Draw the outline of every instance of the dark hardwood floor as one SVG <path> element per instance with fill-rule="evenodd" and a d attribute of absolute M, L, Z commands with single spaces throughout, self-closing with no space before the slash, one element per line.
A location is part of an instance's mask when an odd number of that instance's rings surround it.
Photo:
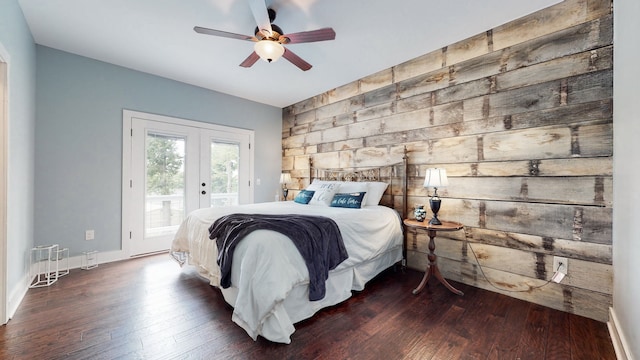
<path fill-rule="evenodd" d="M 388 271 L 369 283 L 367 288 L 344 303 L 320 312 L 311 319 L 298 323 L 290 345 L 272 343 L 262 338 L 255 342 L 239 327 L 231 321 L 232 308 L 224 302 L 221 293 L 197 275 L 192 267 L 181 268 L 165 254 L 101 265 L 93 270 L 73 270 L 49 288 L 30 289 L 15 316 L 7 325 L 0 327 L 0 359 L 351 359 L 616 359 L 606 324 L 536 305 L 458 283 L 452 284 L 464 292 L 464 296 L 456 296 L 434 281 L 418 296 L 410 292 L 420 281 L 422 273 L 410 270 L 405 273 Z"/>

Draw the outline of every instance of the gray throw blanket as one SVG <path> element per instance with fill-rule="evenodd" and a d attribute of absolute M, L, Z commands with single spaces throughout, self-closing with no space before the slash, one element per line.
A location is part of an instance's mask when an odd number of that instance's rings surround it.
<path fill-rule="evenodd" d="M 218 254 L 217 262 L 220 267 L 221 273 L 220 285 L 224 288 L 231 286 L 231 268 L 234 249 L 240 240 L 253 231 L 262 229 L 271 230 L 284 234 L 290 238 L 306 262 L 310 278 L 309 291 L 309 300 L 313 301 L 323 299 L 326 291 L 325 284 L 329 272 L 349 257 L 348 256 L 339 228 L 333 220 L 327 217 L 298 215 L 231 214 L 219 218 L 209 227 L 210 239 L 216 239 Z"/>

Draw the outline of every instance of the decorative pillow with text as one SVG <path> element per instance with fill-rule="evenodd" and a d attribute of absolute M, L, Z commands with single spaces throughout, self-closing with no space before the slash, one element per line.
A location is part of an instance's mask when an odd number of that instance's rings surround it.
<path fill-rule="evenodd" d="M 339 187 L 339 184 L 335 183 L 315 184 L 312 183 L 306 190 L 313 191 L 315 192 L 312 198 L 309 202 L 309 205 L 329 206 L 333 198 Z"/>
<path fill-rule="evenodd" d="M 358 192 L 356 193 L 339 193 L 335 194 L 331 203 L 331 207 L 356 208 L 361 208 L 365 194 L 365 192 Z"/>

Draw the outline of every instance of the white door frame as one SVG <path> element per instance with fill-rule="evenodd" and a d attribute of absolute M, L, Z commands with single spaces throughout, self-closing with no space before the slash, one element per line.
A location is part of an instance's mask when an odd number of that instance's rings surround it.
<path fill-rule="evenodd" d="M 7 237 L 7 201 L 8 137 L 9 96 L 8 92 L 9 86 L 9 57 L 7 52 L 4 47 L 0 43 L 0 143 L 1 141 L 0 150 L 0 275 L 0 315 L 0 324 L 5 324 L 8 320 L 8 315 L 7 306 L 8 302 L 7 293 L 8 280 Z"/>
<path fill-rule="evenodd" d="M 134 215 L 130 207 L 132 195 L 131 180 L 133 176 L 132 159 L 132 142 L 131 131 L 133 119 L 136 118 L 204 129 L 223 132 L 227 132 L 231 131 L 248 135 L 250 139 L 250 147 L 248 155 L 250 164 L 249 171 L 249 195 L 248 202 L 252 203 L 254 200 L 254 184 L 253 180 L 254 176 L 254 131 L 245 129 L 236 128 L 208 123 L 166 116 L 123 109 L 123 148 L 122 189 L 122 233 L 121 237 L 123 254 L 127 257 L 132 256 L 131 247 L 131 230 L 133 226 L 132 221 Z"/>

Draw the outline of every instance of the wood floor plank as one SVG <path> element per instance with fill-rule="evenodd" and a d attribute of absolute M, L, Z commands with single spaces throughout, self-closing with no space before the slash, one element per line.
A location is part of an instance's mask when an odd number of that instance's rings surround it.
<path fill-rule="evenodd" d="M 486 359 L 490 347 L 482 346 L 492 343 L 496 333 L 497 328 L 493 330 L 493 322 L 496 318 L 493 314 L 497 301 L 501 296 L 496 293 L 488 293 L 487 296 L 482 298 L 477 305 L 467 310 L 461 320 L 455 326 L 453 331 L 461 337 L 467 340 L 466 344 L 467 349 L 463 354 L 465 358 L 472 359 Z M 477 324 L 485 324 L 484 328 L 477 326 Z"/>
<path fill-rule="evenodd" d="M 30 289 L 12 320 L 0 329 L 0 359 L 27 359 L 268 359 L 490 359 L 541 358 L 604 359 L 616 359 L 606 324 L 533 304 L 452 281 L 453 286 L 465 292 L 464 296 L 455 295 L 437 282 L 432 282 L 417 296 L 410 292 L 420 282 L 423 272 L 387 270 L 345 302 L 321 311 L 311 318 L 298 323 L 290 345 L 269 342 L 260 336 L 255 342 L 238 326 L 231 321 L 232 309 L 224 300 L 219 290 L 212 287 L 190 267 L 181 268 L 165 254 L 106 264 L 91 270 L 74 270 L 49 288 Z"/>
<path fill-rule="evenodd" d="M 597 358 L 615 358 L 615 353 L 611 348 L 598 346 L 600 345 L 606 332 L 600 325 L 600 323 L 594 320 L 582 317 L 570 317 L 571 339 L 571 345 L 572 359 L 582 359 L 590 357 Z M 580 339 L 591 339 L 591 341 L 585 343 Z M 610 339 L 607 334 L 607 340 L 610 341 Z"/>
<path fill-rule="evenodd" d="M 517 358 L 520 359 L 525 360 L 529 359 L 534 360 L 544 359 L 546 355 L 547 335 L 549 324 L 549 319 L 550 313 L 549 309 L 535 304 L 530 307 L 527 317 L 525 328 L 520 338 Z"/>
<path fill-rule="evenodd" d="M 571 343 L 565 340 L 571 338 L 571 333 L 569 315 L 570 314 L 561 312 L 562 313 L 554 313 L 550 318 L 548 333 L 546 356 L 547 359 L 572 359 L 571 350 Z"/>
<path fill-rule="evenodd" d="M 501 330 L 498 332 L 489 352 L 488 359 L 516 359 L 516 355 L 518 350 L 519 344 L 518 342 L 526 325 L 527 315 L 532 304 L 528 303 L 524 301 L 505 297 L 505 309 L 508 309 L 505 315 Z"/>
<path fill-rule="evenodd" d="M 462 308 L 454 305 L 449 308 L 436 326 L 423 335 L 423 341 L 422 341 L 411 348 L 407 355 L 407 358 L 424 359 L 431 359 L 436 353 L 448 336 L 451 329 L 459 320 L 463 315 L 465 310 Z"/>

